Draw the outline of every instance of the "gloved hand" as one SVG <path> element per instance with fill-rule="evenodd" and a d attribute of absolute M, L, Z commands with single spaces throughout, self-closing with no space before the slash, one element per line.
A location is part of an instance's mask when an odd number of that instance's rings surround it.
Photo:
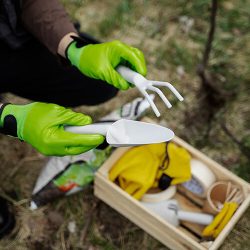
<path fill-rule="evenodd" d="M 72 64 L 78 68 L 82 73 L 89 77 L 105 81 L 119 89 L 124 90 L 128 89 L 130 85 L 115 69 L 118 65 L 127 62 L 132 69 L 143 75 L 146 75 L 146 67 L 143 53 L 139 50 L 135 48 L 129 46 L 119 41 L 115 40 L 115 41 L 99 44 L 92 44 L 81 47 L 76 41 L 71 43 L 68 48 L 66 53 L 68 58 Z"/>
<path fill-rule="evenodd" d="M 37 149 L 37 150 L 45 155 L 58 155 L 58 156 L 79 154 L 94 148 L 103 142 L 104 137 L 100 135 L 80 135 L 64 131 L 64 125 L 74 125 L 79 126 L 86 125 L 91 123 L 91 118 L 83 114 L 74 112 L 72 110 L 53 104 L 49 104 L 36 102 L 25 105 L 15 105 L 9 104 L 1 107 L 0 125 L 3 133 L 18 137 L 20 139 L 27 142 Z"/>

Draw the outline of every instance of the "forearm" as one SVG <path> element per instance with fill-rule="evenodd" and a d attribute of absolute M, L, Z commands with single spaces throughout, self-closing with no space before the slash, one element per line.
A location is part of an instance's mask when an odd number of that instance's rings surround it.
<path fill-rule="evenodd" d="M 70 36 L 79 36 L 76 33 L 72 32 L 67 34 L 60 40 L 57 51 L 57 53 L 63 57 L 66 58 L 65 51 L 66 53 L 66 50 L 71 42 L 73 41 L 73 38 Z"/>
<path fill-rule="evenodd" d="M 63 48 L 59 50 L 59 45 L 61 41 L 67 34 L 72 33 L 76 34 L 77 32 L 69 18 L 63 6 L 59 2 L 58 0 L 23 0 L 22 9 L 22 19 L 23 23 L 27 30 L 37 38 L 42 43 L 54 54 L 58 53 L 64 57 L 64 53 Z M 66 43 L 64 38 L 64 44 Z M 60 46 L 62 48 L 65 46 Z"/>

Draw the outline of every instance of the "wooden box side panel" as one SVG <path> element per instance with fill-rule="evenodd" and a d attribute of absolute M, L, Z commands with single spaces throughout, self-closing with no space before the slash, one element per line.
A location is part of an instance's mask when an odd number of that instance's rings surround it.
<path fill-rule="evenodd" d="M 95 180 L 95 195 L 104 201 L 116 210 L 122 214 L 154 237 L 167 246 L 173 249 L 185 249 L 204 250 L 206 249 L 197 242 L 188 236 L 184 233 L 165 221 L 151 213 L 148 209 L 145 208 L 130 196 L 113 183 L 108 180 L 100 174 L 97 173 Z"/>

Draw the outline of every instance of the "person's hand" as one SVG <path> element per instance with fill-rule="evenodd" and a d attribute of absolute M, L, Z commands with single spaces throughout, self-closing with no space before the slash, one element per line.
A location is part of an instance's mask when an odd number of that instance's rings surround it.
<path fill-rule="evenodd" d="M 147 71 L 143 53 L 139 50 L 137 48 L 131 47 L 117 40 L 115 41 L 99 44 L 92 44 L 81 47 L 77 46 L 77 42 L 72 42 L 69 46 L 67 50 L 67 56 L 71 63 L 75 66 L 84 74 L 89 77 L 102 80 L 114 86 L 119 89 L 124 90 L 128 89 L 131 85 L 114 69 L 120 64 L 128 64 L 132 69 L 145 76 Z"/>
<path fill-rule="evenodd" d="M 60 156 L 67 155 L 73 155 L 82 153 L 96 147 L 104 141 L 104 136 L 95 134 L 87 135 L 73 134 L 64 130 L 65 125 L 83 126 L 91 123 L 91 118 L 83 114 L 74 112 L 72 110 L 53 104 L 49 104 L 37 102 L 25 105 L 17 105 L 7 104 L 6 106 L 2 106 L 1 110 L 0 125 L 2 128 L 2 132 L 17 137 L 22 140 L 27 142 L 37 149 L 37 150 L 45 155 L 56 155 Z"/>

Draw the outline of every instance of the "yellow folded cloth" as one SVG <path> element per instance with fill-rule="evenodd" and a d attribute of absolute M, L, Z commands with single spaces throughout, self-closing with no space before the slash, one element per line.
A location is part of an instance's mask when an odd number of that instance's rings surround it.
<path fill-rule="evenodd" d="M 112 181 L 118 180 L 120 187 L 135 198 L 139 199 L 152 187 L 157 186 L 157 182 L 160 176 L 164 173 L 173 178 L 171 184 L 175 184 L 186 181 L 191 177 L 190 164 L 190 154 L 184 149 L 175 145 L 174 143 L 161 143 L 159 144 L 154 144 L 135 147 L 128 150 L 113 166 L 109 174 L 109 179 Z M 168 153 L 166 158 L 167 151 Z"/>
<path fill-rule="evenodd" d="M 154 181 L 158 167 L 160 162 L 159 158 L 155 155 L 151 153 L 149 149 L 149 145 L 145 146 L 135 147 L 127 151 L 116 163 L 112 168 L 109 174 L 110 181 L 114 181 L 118 178 L 119 186 L 135 198 L 140 199 L 145 192 L 151 187 Z"/>

